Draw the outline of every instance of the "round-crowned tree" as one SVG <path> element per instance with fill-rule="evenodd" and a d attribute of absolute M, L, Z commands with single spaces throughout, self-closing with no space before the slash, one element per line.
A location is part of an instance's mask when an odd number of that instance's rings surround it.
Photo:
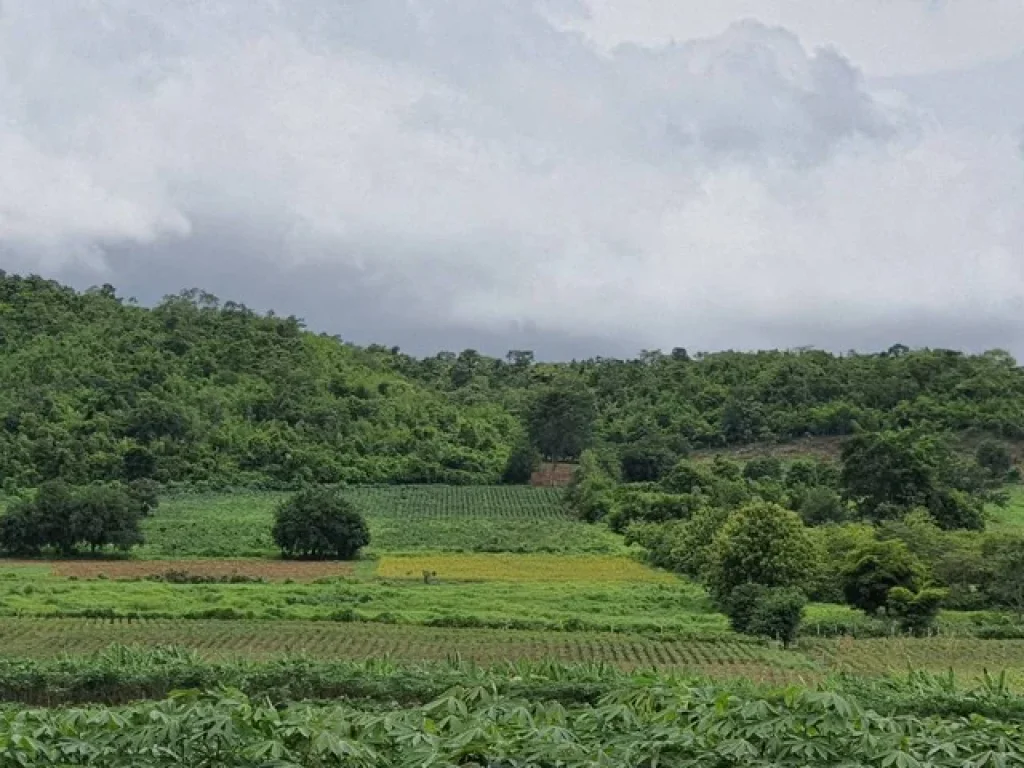
<path fill-rule="evenodd" d="M 804 587 L 810 578 L 815 566 L 815 547 L 807 529 L 796 514 L 775 504 L 763 502 L 755 502 L 742 507 L 731 515 L 716 535 L 710 551 L 705 580 L 713 596 L 721 603 L 740 585 L 750 583 L 769 588 L 778 587 Z"/>
<path fill-rule="evenodd" d="M 323 559 L 353 559 L 361 548 L 369 543 L 370 537 L 366 522 L 355 506 L 336 489 L 326 488 L 311 488 L 299 492 L 279 505 L 275 514 L 275 521 L 272 531 L 273 538 L 286 557 L 303 557 Z"/>

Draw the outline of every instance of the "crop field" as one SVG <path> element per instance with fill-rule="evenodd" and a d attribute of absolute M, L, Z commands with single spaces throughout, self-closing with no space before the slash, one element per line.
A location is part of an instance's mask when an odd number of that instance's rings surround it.
<path fill-rule="evenodd" d="M 44 619 L 0 618 L 0 644 L 4 654 L 38 658 L 68 653 L 78 654 L 101 650 L 113 643 L 159 646 L 172 645 L 195 650 L 213 658 L 266 658 L 298 653 L 325 659 L 357 659 L 388 658 L 417 661 L 440 660 L 456 657 L 480 663 L 529 660 L 576 662 L 604 662 L 626 669 L 653 667 L 684 669 L 709 675 L 752 678 L 766 680 L 792 679 L 793 673 L 814 674 L 818 667 L 813 661 L 743 638 L 661 641 L 647 637 L 624 634 L 575 632 L 567 633 L 480 629 L 461 629 L 353 623 L 285 621 L 276 622 L 135 620 L 67 619 Z"/>
<path fill-rule="evenodd" d="M 0 559 L 0 573 L 48 574 L 69 579 L 132 580 L 152 578 L 158 580 L 230 580 L 234 578 L 255 580 L 309 582 L 352 575 L 355 571 L 355 563 L 331 561 L 293 561 L 250 558 L 246 559 L 116 560 L 83 559 L 75 560 L 22 560 Z"/>
<path fill-rule="evenodd" d="M 679 578 L 670 573 L 653 569 L 637 561 L 624 557 L 594 555 L 508 554 L 427 554 L 421 555 L 385 555 L 379 561 L 376 572 L 380 577 L 400 579 L 421 578 L 425 572 L 438 581 L 497 581 L 520 582 L 580 582 L 593 584 L 623 582 L 679 583 Z"/>
<path fill-rule="evenodd" d="M 355 487 L 346 491 L 366 517 L 372 535 L 367 554 L 401 551 L 527 552 L 612 554 L 624 551 L 622 540 L 605 530 L 576 520 L 566 514 L 557 489 L 508 486 L 464 487 L 430 486 L 392 486 L 388 487 Z M 286 496 L 275 492 L 179 496 L 166 499 L 156 513 L 142 524 L 147 543 L 137 552 L 144 558 L 229 557 L 270 557 L 277 552 L 270 535 L 274 507 Z"/>
<path fill-rule="evenodd" d="M 578 629 L 684 634 L 725 632 L 725 618 L 711 611 L 704 591 L 689 582 L 522 582 L 498 581 L 425 583 L 421 580 L 388 581 L 375 578 L 332 578 L 312 583 L 220 583 L 194 584 L 147 580 L 128 581 L 71 579 L 51 575 L 47 566 L 0 564 L 0 616 L 109 616 L 183 618 L 334 620 L 477 627 L 481 626 L 563 630 Z"/>

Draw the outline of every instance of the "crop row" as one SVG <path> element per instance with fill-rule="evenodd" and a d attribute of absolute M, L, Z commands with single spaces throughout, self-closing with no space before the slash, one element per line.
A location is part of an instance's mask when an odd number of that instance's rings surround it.
<path fill-rule="evenodd" d="M 79 653 L 99 650 L 113 643 L 148 645 L 172 644 L 214 656 L 266 657 L 301 653 L 323 658 L 352 659 L 389 658 L 415 660 L 441 660 L 453 657 L 484 663 L 521 660 L 547 660 L 569 662 L 606 662 L 623 668 L 656 667 L 691 668 L 710 671 L 721 668 L 768 665 L 781 657 L 779 651 L 739 639 L 659 641 L 630 635 L 587 633 L 576 634 L 488 630 L 471 630 L 410 626 L 291 621 L 285 622 L 132 620 L 0 618 L 0 645 L 6 655 L 45 657 L 63 653 Z"/>
<path fill-rule="evenodd" d="M 363 486 L 350 488 L 346 494 L 368 514 L 377 516 L 458 518 L 463 517 L 503 517 L 533 519 L 565 518 L 569 516 L 561 501 L 561 494 L 558 489 L 517 486 L 396 486 L 376 487 Z"/>

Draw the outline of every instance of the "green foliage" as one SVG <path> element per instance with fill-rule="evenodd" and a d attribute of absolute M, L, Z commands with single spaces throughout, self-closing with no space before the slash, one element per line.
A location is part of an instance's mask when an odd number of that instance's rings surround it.
<path fill-rule="evenodd" d="M 754 583 L 769 587 L 807 586 L 814 568 L 814 547 L 807 530 L 795 513 L 770 503 L 755 502 L 740 509 L 732 514 L 715 536 L 705 577 L 709 590 L 719 600 L 725 599 L 738 586 L 745 583 Z"/>
<path fill-rule="evenodd" d="M 274 704 L 225 687 L 214 692 L 182 691 L 162 700 L 124 706 L 11 710 L 0 721 L 4 763 L 21 766 L 89 765 L 98 768 L 205 766 L 343 766 L 354 768 L 473 766 L 525 766 L 672 765 L 808 766 L 874 765 L 898 768 L 950 768 L 967 765 L 1014 765 L 1024 760 L 1024 730 L 1011 716 L 1002 721 L 976 717 L 879 714 L 865 701 L 836 690 L 795 687 L 783 692 L 676 679 L 654 682 L 624 680 L 583 704 L 560 703 L 521 687 L 513 694 L 500 693 L 480 672 L 466 671 L 467 684 L 454 686 L 426 703 L 386 707 L 339 702 Z M 529 681 L 545 670 L 514 670 Z M 862 685 L 863 692 L 884 701 L 883 694 Z"/>
<path fill-rule="evenodd" d="M 984 527 L 981 496 L 982 483 L 973 466 L 964 463 L 954 455 L 947 441 L 940 436 L 932 434 L 923 435 L 913 429 L 875 433 L 861 433 L 851 438 L 843 446 L 841 479 L 844 495 L 855 503 L 863 516 L 875 520 L 898 516 L 915 507 L 926 507 L 941 527 L 948 529 L 980 529 Z"/>
<path fill-rule="evenodd" d="M 370 543 L 370 535 L 365 521 L 354 505 L 337 489 L 325 488 L 310 488 L 296 494 L 280 505 L 276 511 L 272 536 L 284 555 L 291 557 L 331 558 L 347 560 L 354 558 L 360 549 Z"/>
<path fill-rule="evenodd" d="M 811 526 L 843 522 L 846 518 L 847 512 L 838 494 L 830 488 L 819 486 L 812 486 L 803 493 L 799 503 L 798 512 L 803 521 Z"/>
<path fill-rule="evenodd" d="M 695 509 L 701 506 L 700 499 L 690 494 L 668 494 L 663 492 L 634 490 L 626 487 L 622 493 L 616 494 L 613 509 L 605 519 L 610 529 L 620 534 L 633 523 L 652 522 L 665 522 L 671 520 L 680 520 L 689 518 Z"/>
<path fill-rule="evenodd" d="M 658 436 L 645 436 L 644 438 L 625 447 L 620 452 L 621 473 L 624 482 L 657 482 L 673 467 L 678 458 L 677 454 L 668 445 L 668 441 Z"/>
<path fill-rule="evenodd" d="M 502 482 L 509 484 L 525 484 L 529 482 L 533 473 L 538 467 L 540 463 L 540 455 L 530 442 L 523 439 L 514 446 L 509 456 L 502 474 Z"/>
<path fill-rule="evenodd" d="M 590 442 L 596 413 L 594 395 L 579 383 L 564 382 L 539 388 L 532 396 L 527 410 L 527 426 L 532 443 L 541 454 L 553 461 L 577 459 Z"/>
<path fill-rule="evenodd" d="M 755 603 L 747 624 L 746 633 L 776 639 L 785 647 L 789 647 L 797 638 L 807 602 L 807 598 L 802 590 L 795 588 L 777 588 L 767 590 Z"/>
<path fill-rule="evenodd" d="M 899 586 L 916 593 L 924 579 L 924 567 L 902 542 L 889 540 L 871 543 L 852 553 L 842 573 L 843 593 L 847 603 L 873 615 L 887 604 L 890 590 Z"/>
<path fill-rule="evenodd" d="M 121 486 L 96 485 L 74 488 L 60 481 L 51 481 L 41 485 L 33 499 L 17 502 L 0 519 L 0 549 L 15 555 L 34 555 L 46 548 L 52 548 L 62 555 L 72 555 L 82 546 L 95 552 L 110 546 L 124 551 L 143 543 L 139 522 L 144 502 Z"/>
<path fill-rule="evenodd" d="M 565 493 L 565 505 L 580 519 L 590 522 L 595 522 L 603 519 L 612 511 L 613 505 L 612 493 L 615 487 L 615 479 L 608 471 L 599 452 L 591 449 L 584 451 L 580 458 L 580 462 Z"/>
<path fill-rule="evenodd" d="M 1005 443 L 990 439 L 981 441 L 976 449 L 975 458 L 977 464 L 987 471 L 994 478 L 1004 478 L 1014 465 L 1011 454 Z"/>
<path fill-rule="evenodd" d="M 706 466 L 684 459 L 676 463 L 662 480 L 662 485 L 668 492 L 679 493 L 709 492 L 714 487 L 716 479 Z"/>
<path fill-rule="evenodd" d="M 1014 611 L 1019 618 L 1024 618 L 1024 539 L 1017 536 L 989 542 L 985 552 L 986 562 L 992 573 L 992 577 L 987 586 L 988 594 L 996 604 Z"/>
<path fill-rule="evenodd" d="M 743 470 L 743 476 L 748 479 L 756 481 L 768 479 L 769 480 L 783 480 L 784 470 L 781 460 L 776 457 L 769 456 L 752 459 L 745 464 Z"/>
<path fill-rule="evenodd" d="M 896 619 L 903 631 L 916 635 L 923 635 L 933 628 L 940 608 L 947 595 L 945 590 L 933 588 L 925 588 L 915 593 L 905 587 L 897 586 L 889 590 L 887 595 L 886 610 L 888 615 Z"/>

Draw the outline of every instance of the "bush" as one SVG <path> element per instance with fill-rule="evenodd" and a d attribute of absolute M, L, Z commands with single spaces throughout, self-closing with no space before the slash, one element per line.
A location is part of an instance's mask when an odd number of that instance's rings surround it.
<path fill-rule="evenodd" d="M 330 559 L 353 559 L 361 548 L 369 543 L 370 537 L 366 522 L 351 502 L 336 489 L 322 488 L 313 488 L 299 492 L 281 504 L 276 510 L 272 536 L 285 556 Z"/>
<path fill-rule="evenodd" d="M 784 647 L 788 647 L 796 639 L 804 614 L 807 598 L 801 590 L 796 588 L 778 588 L 769 590 L 755 603 L 747 628 L 748 634 L 773 638 L 781 642 Z"/>
<path fill-rule="evenodd" d="M 904 587 L 897 586 L 889 590 L 886 605 L 887 613 L 898 621 L 901 629 L 915 635 L 923 635 L 934 626 L 940 607 L 947 594 L 946 590 L 930 588 L 923 589 L 915 593 Z"/>
<path fill-rule="evenodd" d="M 729 618 L 731 629 L 743 634 L 775 638 L 787 647 L 796 639 L 803 617 L 807 599 L 803 592 L 796 588 L 769 588 L 759 584 L 749 583 L 737 586 L 722 602 L 721 607 Z"/>
<path fill-rule="evenodd" d="M 899 586 L 916 593 L 924 578 L 924 567 L 902 542 L 889 540 L 872 543 L 854 552 L 842 574 L 843 592 L 846 602 L 870 615 L 875 614 L 887 604 L 890 590 Z"/>
<path fill-rule="evenodd" d="M 657 492 L 627 491 L 615 505 L 613 511 L 606 517 L 610 529 L 621 534 L 631 524 L 637 522 L 664 522 L 690 518 L 693 509 L 699 505 L 699 500 L 691 494 L 669 494 Z"/>

